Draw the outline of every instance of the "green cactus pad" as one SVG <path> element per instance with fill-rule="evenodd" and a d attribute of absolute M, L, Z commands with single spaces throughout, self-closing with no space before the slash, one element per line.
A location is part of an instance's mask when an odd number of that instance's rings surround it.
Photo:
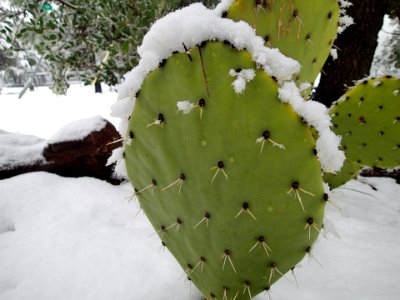
<path fill-rule="evenodd" d="M 248 52 L 236 50 L 228 44 L 217 42 L 208 42 L 192 49 L 186 53 L 176 53 L 164 62 L 145 79 L 129 123 L 129 132 L 133 142 L 125 146 L 125 157 L 128 175 L 137 192 L 141 206 L 164 244 L 175 257 L 188 277 L 208 299 L 247 299 L 261 292 L 294 267 L 310 250 L 321 229 L 325 202 L 319 162 L 313 152 L 315 142 L 308 127 L 303 123 L 290 106 L 278 100 L 278 84 L 264 72 L 257 69 Z M 249 81 L 243 93 L 237 95 L 232 85 L 235 79 L 229 74 L 232 69 L 238 71 L 244 69 L 253 69 L 256 77 Z M 189 101 L 194 105 L 185 113 L 176 110 L 179 101 Z"/>
<path fill-rule="evenodd" d="M 352 162 L 347 159 L 346 159 L 341 170 L 336 174 L 331 174 L 325 173 L 324 176 L 324 182 L 328 183 L 330 188 L 333 189 L 345 184 L 346 183 L 352 179 L 358 178 L 357 177 L 362 166 L 356 162 Z"/>
<path fill-rule="evenodd" d="M 336 176 L 330 176 L 335 182 L 332 186 L 336 186 L 342 181 L 360 166 L 388 168 L 396 167 L 400 165 L 400 80 L 393 78 L 379 78 L 364 81 L 350 90 L 337 102 L 330 108 L 335 133 L 342 136 L 342 144 L 346 154 L 347 160 L 347 167 L 337 176 L 342 176 L 346 174 L 343 179 L 334 179 Z"/>
<path fill-rule="evenodd" d="M 264 38 L 267 47 L 277 48 L 284 54 L 299 61 L 302 66 L 297 83 L 308 82 L 314 82 L 329 55 L 332 46 L 337 34 L 339 14 L 339 6 L 336 0 L 251 0 L 235 0 L 227 12 L 227 17 L 237 21 L 241 20 L 245 21 L 255 28 L 258 35 Z"/>

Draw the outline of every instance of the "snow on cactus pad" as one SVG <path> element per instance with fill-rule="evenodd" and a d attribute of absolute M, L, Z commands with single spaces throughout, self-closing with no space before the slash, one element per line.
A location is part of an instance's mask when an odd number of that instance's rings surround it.
<path fill-rule="evenodd" d="M 255 28 L 257 35 L 264 38 L 266 46 L 271 47 L 278 48 L 282 53 L 299 61 L 302 66 L 301 71 L 297 79 L 298 83 L 307 82 L 314 82 L 329 55 L 338 30 L 339 12 L 339 4 L 336 0 L 253 0 L 234 0 L 227 12 L 227 17 L 237 21 L 243 20 Z"/>
<path fill-rule="evenodd" d="M 136 190 L 137 198 L 162 242 L 175 257 L 188 277 L 199 289 L 206 299 L 248 299 L 263 291 L 296 265 L 307 254 L 311 255 L 311 247 L 321 229 L 325 202 L 320 164 L 314 153 L 315 142 L 308 126 L 304 124 L 289 104 L 282 103 L 278 97 L 278 84 L 262 70 L 258 69 L 247 51 L 238 51 L 228 43 L 216 42 L 207 42 L 190 49 L 187 53 L 174 53 L 145 78 L 129 122 L 128 133 L 131 139 L 125 146 L 124 155 L 129 178 Z M 242 70 L 254 70 L 254 76 L 247 76 L 245 86 L 235 91 L 235 83 Z"/>
<path fill-rule="evenodd" d="M 332 186 L 336 186 L 357 174 L 361 166 L 388 168 L 392 168 L 400 165 L 400 79 L 392 78 L 378 78 L 363 81 L 346 93 L 330 110 L 333 120 L 335 133 L 342 136 L 342 143 L 348 162 L 345 164 L 353 167 L 349 168 L 345 168 L 337 175 L 329 175 L 326 177 Z M 343 178 L 338 181 L 337 178 Z"/>

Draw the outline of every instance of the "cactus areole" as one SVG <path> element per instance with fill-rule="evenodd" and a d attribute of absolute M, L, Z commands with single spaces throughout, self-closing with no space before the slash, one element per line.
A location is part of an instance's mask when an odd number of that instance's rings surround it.
<path fill-rule="evenodd" d="M 200 4 L 195 4 L 174 13 L 158 21 L 146 36 L 139 52 L 142 58 L 138 66 L 128 75 L 119 92 L 119 101 L 113 106 L 114 114 L 122 118 L 121 129 L 125 141 L 123 149 L 115 152 L 112 160 L 118 161 L 118 168 L 126 172 L 134 188 L 137 199 L 164 245 L 175 257 L 187 278 L 192 281 L 207 299 L 249 299 L 265 290 L 294 267 L 307 255 L 313 259 L 312 247 L 322 227 L 325 198 L 321 169 L 339 171 L 345 157 L 338 148 L 340 139 L 330 131 L 330 120 L 326 109 L 311 101 L 304 101 L 292 79 L 300 70 L 300 65 L 277 50 L 266 48 L 264 39 L 257 36 L 250 25 L 220 17 L 233 1 L 224 1 L 214 10 L 209 10 Z M 319 139 L 315 141 L 310 126 L 317 130 Z M 326 157 L 334 158 L 334 164 L 327 163 Z"/>

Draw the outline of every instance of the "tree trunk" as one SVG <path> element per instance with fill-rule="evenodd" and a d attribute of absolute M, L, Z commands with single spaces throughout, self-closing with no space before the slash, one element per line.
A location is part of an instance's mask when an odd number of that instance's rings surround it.
<path fill-rule="evenodd" d="M 338 37 L 334 44 L 338 48 L 339 58 L 335 61 L 330 56 L 325 64 L 322 71 L 320 83 L 312 97 L 315 100 L 323 103 L 328 106 L 333 102 L 340 98 L 353 83 L 369 75 L 370 70 L 377 44 L 377 40 L 378 34 L 383 24 L 383 18 L 388 9 L 387 1 L 383 0 L 352 0 L 353 6 L 348 9 L 348 15 L 353 17 L 355 24 L 351 26 L 342 33 Z"/>
<path fill-rule="evenodd" d="M 19 94 L 18 99 L 21 99 L 26 92 L 29 87 L 33 86 L 33 80 L 37 73 L 42 62 L 44 56 L 42 54 L 41 56 L 35 67 L 35 68 L 31 76 L 28 80 L 24 87 Z"/>
<path fill-rule="evenodd" d="M 101 84 L 98 80 L 95 82 L 95 93 L 102 93 L 102 89 Z"/>

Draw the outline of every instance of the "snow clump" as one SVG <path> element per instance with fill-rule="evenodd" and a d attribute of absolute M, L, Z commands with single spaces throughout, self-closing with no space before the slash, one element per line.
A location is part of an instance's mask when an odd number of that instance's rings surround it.
<path fill-rule="evenodd" d="M 255 75 L 255 71 L 252 69 L 245 69 L 236 71 L 236 70 L 231 69 L 228 74 L 232 77 L 236 77 L 236 79 L 232 84 L 236 94 L 242 94 L 245 90 L 247 83 L 254 79 Z"/>
<path fill-rule="evenodd" d="M 350 1 L 344 0 L 339 0 L 340 8 L 339 24 L 338 31 L 339 34 L 343 33 L 348 27 L 354 24 L 354 20 L 351 16 L 347 15 L 347 11 L 346 13 L 347 8 L 348 8 L 353 5 Z"/>
<path fill-rule="evenodd" d="M 330 54 L 333 60 L 337 60 L 338 58 L 338 50 L 336 48 L 332 48 L 330 51 Z"/>
<path fill-rule="evenodd" d="M 181 101 L 177 102 L 178 111 L 180 111 L 184 114 L 187 114 L 191 112 L 196 106 L 196 105 L 187 100 L 183 100 L 185 101 Z"/>

